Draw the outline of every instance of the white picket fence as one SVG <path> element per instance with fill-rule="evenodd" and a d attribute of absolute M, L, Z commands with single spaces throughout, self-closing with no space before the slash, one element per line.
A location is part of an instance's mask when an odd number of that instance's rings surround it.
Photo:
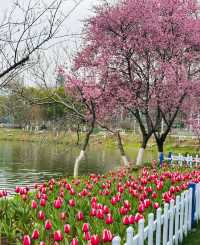
<path fill-rule="evenodd" d="M 192 227 L 192 188 L 184 192 L 179 196 L 177 196 L 175 201 L 171 200 L 170 204 L 165 203 L 164 208 L 164 212 L 161 208 L 157 208 L 156 217 L 154 220 L 154 214 L 150 213 L 148 216 L 148 225 L 144 228 L 144 220 L 140 220 L 138 224 L 138 232 L 139 233 L 135 234 L 133 227 L 127 228 L 126 241 L 125 245 L 144 245 L 144 243 L 150 245 L 171 245 L 175 244 L 176 245 L 182 242 L 184 237 L 186 237 L 188 233 Z M 200 183 L 196 184 L 195 193 L 195 199 L 196 205 L 194 216 L 197 222 L 200 218 Z M 112 239 L 112 245 L 121 245 L 121 239 L 118 235 Z"/>
<path fill-rule="evenodd" d="M 184 162 L 185 162 L 192 167 L 193 165 L 198 166 L 199 163 L 200 165 L 200 158 L 197 154 L 195 157 L 189 155 L 189 154 L 186 156 L 180 155 L 182 154 L 177 155 L 173 155 L 172 153 L 171 158 L 167 157 L 164 157 L 164 160 L 170 161 L 172 163 L 177 163 L 181 166 L 182 166 Z"/>

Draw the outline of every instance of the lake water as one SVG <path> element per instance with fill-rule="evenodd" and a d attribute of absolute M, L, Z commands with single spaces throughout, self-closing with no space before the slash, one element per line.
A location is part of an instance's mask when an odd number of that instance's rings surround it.
<path fill-rule="evenodd" d="M 25 185 L 32 186 L 33 183 L 48 179 L 51 177 L 68 176 L 73 174 L 73 165 L 76 157 L 79 152 L 78 148 L 61 145 L 24 142 L 0 141 L 0 190 L 5 189 L 12 192 L 16 185 Z M 81 162 L 79 173 L 81 175 L 91 173 L 99 173 L 101 174 L 120 166 L 120 156 L 117 149 L 102 147 L 104 146 L 90 146 L 87 154 L 85 160 Z M 150 160 L 155 159 L 153 155 L 148 153 L 146 159 Z M 131 154 L 131 158 L 134 159 L 137 153 L 137 148 Z"/>

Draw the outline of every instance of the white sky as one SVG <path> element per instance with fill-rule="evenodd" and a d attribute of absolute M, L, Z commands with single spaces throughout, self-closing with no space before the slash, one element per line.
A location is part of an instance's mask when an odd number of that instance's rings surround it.
<path fill-rule="evenodd" d="M 83 0 L 81 4 L 79 6 L 72 14 L 68 19 L 67 23 L 66 21 L 66 26 L 68 30 L 70 29 L 71 31 L 80 32 L 81 28 L 82 30 L 82 25 L 81 20 L 82 20 L 90 15 L 91 13 L 92 6 L 99 2 L 97 1 L 99 0 Z M 15 1 L 16 2 L 17 0 L 0 0 L 0 17 L 4 15 L 5 11 L 9 10 L 9 9 Z M 68 13 L 68 12 L 71 7 L 74 0 L 63 0 L 65 1 L 63 11 L 64 12 Z M 52 0 L 42 0 L 47 4 L 52 2 Z M 20 3 L 20 0 L 17 1 L 19 1 Z M 37 1 L 39 0 L 34 0 Z"/>
<path fill-rule="evenodd" d="M 97 4 L 100 0 L 82 0 L 81 4 L 80 4 L 74 12 L 69 16 L 65 22 L 65 23 L 60 31 L 59 35 L 72 34 L 70 33 L 77 34 L 81 33 L 81 32 L 83 25 L 82 20 L 92 15 L 92 9 L 93 5 Z M 56 52 L 60 58 L 60 62 L 58 63 L 62 64 L 66 61 L 66 57 L 63 54 L 63 47 L 66 49 L 68 54 L 73 54 L 75 49 L 76 51 L 76 46 L 73 44 L 76 43 L 79 47 L 80 41 L 80 36 L 75 36 L 72 38 L 67 38 L 60 44 L 55 47 L 52 48 L 46 52 L 47 55 L 49 60 L 54 59 L 55 54 L 55 50 L 56 48 Z M 17 1 L 22 2 L 20 1 L 27 3 L 25 2 L 29 0 L 0 0 L 0 19 L 4 16 L 7 11 L 12 7 L 13 3 Z M 62 0 L 65 2 L 63 6 L 62 12 L 66 15 L 73 6 L 74 6 L 74 1 L 76 0 Z M 51 3 L 54 0 L 40 0 L 47 4 Z M 28 84 L 33 83 L 29 81 L 33 80 L 30 76 L 29 79 L 25 79 L 26 81 L 29 80 Z M 39 0 L 32 0 L 33 2 Z M 65 62 L 69 64 L 69 61 Z M 75 1 L 78 2 L 78 0 Z"/>

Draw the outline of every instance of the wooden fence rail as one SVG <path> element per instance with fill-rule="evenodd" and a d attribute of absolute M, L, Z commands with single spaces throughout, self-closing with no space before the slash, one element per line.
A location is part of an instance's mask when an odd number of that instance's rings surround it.
<path fill-rule="evenodd" d="M 195 157 L 188 154 L 186 155 L 188 156 L 184 156 L 179 153 L 178 155 L 175 155 L 171 153 L 169 153 L 168 156 L 164 156 L 163 154 L 159 160 L 161 165 L 163 161 L 168 161 L 173 164 L 175 163 L 180 165 L 181 166 L 182 166 L 184 162 L 185 163 L 190 166 L 192 167 L 193 166 L 198 166 L 200 163 L 200 156 L 198 155 L 195 156 Z"/>

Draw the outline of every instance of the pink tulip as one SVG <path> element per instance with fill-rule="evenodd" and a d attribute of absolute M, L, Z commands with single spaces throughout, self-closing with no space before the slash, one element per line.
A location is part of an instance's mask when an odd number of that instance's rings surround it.
<path fill-rule="evenodd" d="M 56 199 L 54 202 L 54 208 L 58 209 L 61 208 L 62 204 L 61 200 L 60 199 Z"/>
<path fill-rule="evenodd" d="M 25 235 L 23 238 L 23 245 L 31 245 L 31 240 L 29 236 L 30 235 Z"/>
<path fill-rule="evenodd" d="M 91 240 L 91 245 L 99 245 L 100 244 L 100 240 L 98 236 L 99 235 L 92 235 L 91 238 L 90 242 Z"/>
<path fill-rule="evenodd" d="M 72 243 L 71 241 L 71 245 L 78 245 L 78 241 L 77 238 L 73 238 Z"/>
<path fill-rule="evenodd" d="M 80 221 L 84 219 L 84 217 L 83 212 L 79 211 L 77 214 L 77 216 L 76 216 L 78 221 Z"/>
<path fill-rule="evenodd" d="M 70 225 L 69 224 L 65 224 L 64 227 L 64 231 L 66 234 L 70 233 L 71 229 Z"/>
<path fill-rule="evenodd" d="M 59 230 L 58 230 L 54 232 L 54 241 L 62 241 L 63 240 L 63 236 L 61 231 Z"/>
<path fill-rule="evenodd" d="M 34 240 L 37 240 L 39 237 L 39 231 L 36 229 L 35 229 L 32 234 L 31 238 Z"/>
<path fill-rule="evenodd" d="M 107 214 L 106 219 L 106 224 L 112 224 L 113 223 L 113 219 L 111 214 L 109 214 L 111 213 Z"/>
<path fill-rule="evenodd" d="M 34 209 L 38 208 L 37 207 L 37 203 L 34 199 L 31 204 L 31 207 Z"/>
<path fill-rule="evenodd" d="M 46 220 L 45 225 L 45 229 L 47 230 L 51 230 L 52 228 L 52 222 L 51 224 L 50 220 Z"/>
<path fill-rule="evenodd" d="M 43 211 L 39 211 L 38 213 L 38 217 L 40 220 L 44 220 L 45 219 L 45 215 Z"/>
<path fill-rule="evenodd" d="M 103 231 L 102 238 L 103 242 L 111 242 L 113 237 L 111 231 L 107 229 L 104 229 Z"/>

